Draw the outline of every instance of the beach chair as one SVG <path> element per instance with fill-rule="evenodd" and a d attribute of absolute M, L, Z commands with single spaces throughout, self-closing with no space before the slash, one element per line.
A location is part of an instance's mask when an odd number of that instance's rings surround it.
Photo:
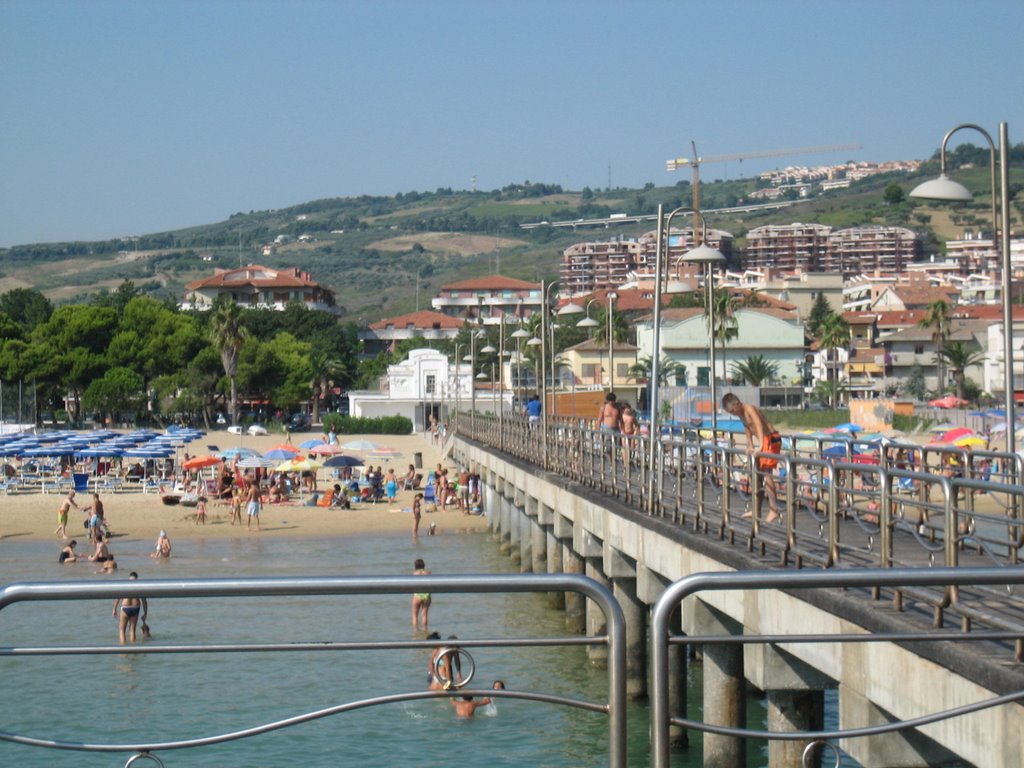
<path fill-rule="evenodd" d="M 435 487 L 433 483 L 428 482 L 424 489 L 424 502 L 436 502 Z"/>

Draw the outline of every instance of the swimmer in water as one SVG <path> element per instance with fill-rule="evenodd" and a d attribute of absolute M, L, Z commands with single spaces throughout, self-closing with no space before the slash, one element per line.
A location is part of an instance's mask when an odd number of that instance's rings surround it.
<path fill-rule="evenodd" d="M 112 615 L 119 620 L 119 640 L 122 645 L 126 643 L 126 638 L 132 643 L 136 642 L 136 631 L 141 609 L 142 624 L 146 627 L 146 620 L 148 613 L 148 604 L 146 598 L 134 597 L 117 598 L 114 603 Z M 134 571 L 129 574 L 129 580 L 138 580 L 138 574 Z"/>

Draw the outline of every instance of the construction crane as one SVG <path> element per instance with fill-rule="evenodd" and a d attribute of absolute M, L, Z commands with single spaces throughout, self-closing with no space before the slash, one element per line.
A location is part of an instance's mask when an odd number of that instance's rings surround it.
<path fill-rule="evenodd" d="M 711 163 L 727 162 L 737 160 L 741 162 L 747 159 L 816 154 L 847 150 L 861 150 L 861 145 L 856 143 L 783 149 L 766 151 L 713 156 L 702 158 L 697 153 L 695 142 L 691 140 L 692 158 L 679 157 L 666 161 L 666 170 L 671 172 L 690 165 L 693 170 L 693 209 L 699 212 L 699 169 L 702 164 Z"/>

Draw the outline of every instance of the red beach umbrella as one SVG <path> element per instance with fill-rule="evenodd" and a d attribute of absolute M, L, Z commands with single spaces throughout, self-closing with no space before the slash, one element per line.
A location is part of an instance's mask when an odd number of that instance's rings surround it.
<path fill-rule="evenodd" d="M 193 470 L 213 466 L 222 463 L 222 459 L 213 455 L 204 455 L 191 458 L 182 464 L 182 468 L 188 470 Z"/>

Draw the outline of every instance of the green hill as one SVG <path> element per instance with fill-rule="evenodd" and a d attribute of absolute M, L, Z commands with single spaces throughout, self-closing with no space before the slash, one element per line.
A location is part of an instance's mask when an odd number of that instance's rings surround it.
<path fill-rule="evenodd" d="M 122 240 L 27 245 L 0 250 L 0 292 L 19 287 L 36 287 L 57 303 L 75 302 L 129 280 L 152 295 L 181 299 L 185 283 L 210 274 L 214 268 L 257 262 L 272 267 L 301 267 L 320 283 L 333 289 L 348 318 L 363 322 L 415 309 L 418 282 L 420 307 L 426 307 L 441 284 L 495 272 L 530 280 L 555 278 L 562 250 L 573 242 L 649 232 L 652 223 L 614 225 L 610 227 L 520 229 L 522 223 L 608 217 L 611 213 L 653 214 L 659 202 L 669 209 L 690 204 L 690 185 L 683 181 L 671 187 L 568 192 L 555 185 L 523 183 L 490 192 L 457 192 L 446 188 L 427 193 L 412 192 L 389 197 L 366 196 L 317 200 L 283 209 L 234 214 L 223 222 Z M 957 178 L 978 194 L 976 202 L 956 208 L 923 206 L 910 202 L 886 204 L 883 190 L 894 181 L 906 192 L 923 179 L 935 176 L 934 162 L 917 174 L 876 176 L 780 210 L 725 216 L 709 214 L 708 225 L 732 232 L 740 246 L 748 229 L 770 223 L 818 222 L 839 227 L 878 224 L 910 226 L 932 240 L 931 252 L 966 226 L 989 228 L 988 168 L 976 167 L 957 173 Z M 702 183 L 702 210 L 738 205 L 758 186 L 755 179 Z M 263 248 L 281 235 L 289 240 L 264 255 Z M 1024 181 L 1024 172 L 1015 174 L 1014 182 Z"/>

